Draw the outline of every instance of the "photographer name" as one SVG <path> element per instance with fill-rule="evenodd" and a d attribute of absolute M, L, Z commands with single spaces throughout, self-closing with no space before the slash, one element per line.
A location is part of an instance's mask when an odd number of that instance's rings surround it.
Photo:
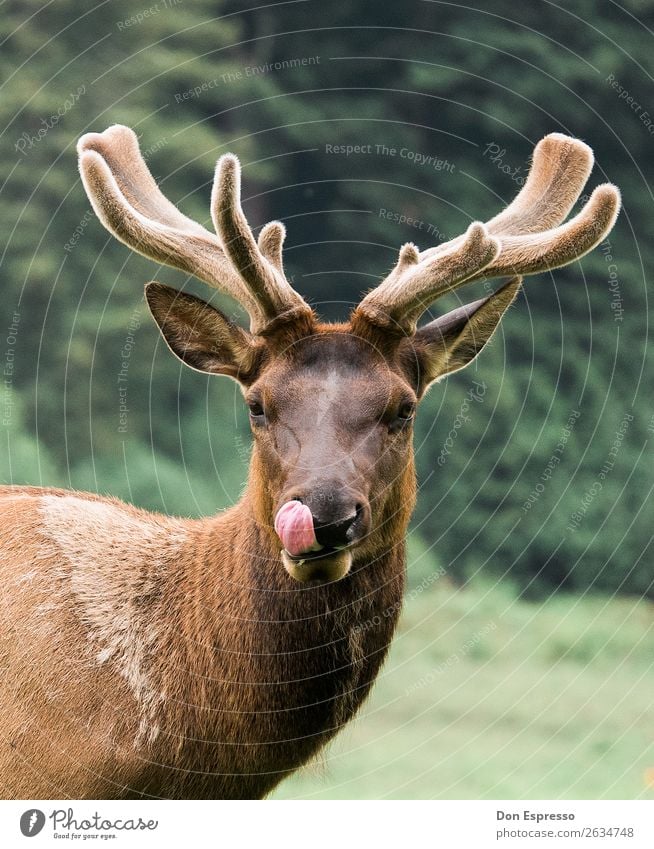
<path fill-rule="evenodd" d="M 575 817 L 574 813 L 548 812 L 535 812 L 528 810 L 524 810 L 521 812 L 508 812 L 497 810 L 496 815 L 497 820 L 523 821 L 527 821 L 539 823 L 549 821 L 561 821 L 566 820 L 573 821 Z"/>

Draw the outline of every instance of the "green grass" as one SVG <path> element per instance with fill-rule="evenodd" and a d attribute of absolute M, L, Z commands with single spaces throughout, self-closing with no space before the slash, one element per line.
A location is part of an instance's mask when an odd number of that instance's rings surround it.
<path fill-rule="evenodd" d="M 653 798 L 654 788 L 646 782 L 646 772 L 654 767 L 654 605 L 639 599 L 555 596 L 541 603 L 516 600 L 507 589 L 498 585 L 457 589 L 441 578 L 432 588 L 409 594 L 401 624 L 388 660 L 370 698 L 359 717 L 340 734 L 319 763 L 310 765 L 282 784 L 272 798 L 374 799 L 379 798 Z"/>

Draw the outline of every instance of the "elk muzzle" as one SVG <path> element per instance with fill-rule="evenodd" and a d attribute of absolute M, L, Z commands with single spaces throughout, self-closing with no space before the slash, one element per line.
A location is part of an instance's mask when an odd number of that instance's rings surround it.
<path fill-rule="evenodd" d="M 308 506 L 313 503 L 311 497 L 296 496 L 285 500 L 275 516 L 274 528 L 283 546 L 281 557 L 286 571 L 295 579 L 302 582 L 315 580 L 334 581 L 345 577 L 351 569 L 353 557 L 352 548 L 368 533 L 370 509 L 366 501 L 354 494 L 341 490 L 339 497 L 331 496 L 328 500 L 314 495 L 313 504 L 319 503 L 319 508 Z"/>

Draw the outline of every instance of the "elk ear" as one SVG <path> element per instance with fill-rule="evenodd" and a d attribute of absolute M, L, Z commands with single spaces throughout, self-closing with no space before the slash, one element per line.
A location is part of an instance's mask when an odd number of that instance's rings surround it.
<path fill-rule="evenodd" d="M 228 320 L 221 312 L 200 299 L 157 282 L 150 282 L 145 287 L 146 299 L 150 310 L 170 350 L 185 364 L 201 372 L 227 375 L 246 385 L 252 381 L 261 348 L 255 345 L 253 336 L 244 329 Z"/>
<path fill-rule="evenodd" d="M 523 279 L 517 276 L 492 295 L 455 309 L 417 330 L 413 336 L 404 340 L 400 353 L 406 369 L 410 371 L 419 398 L 432 382 L 448 374 L 463 368 L 473 361 L 490 339 L 505 312 L 514 300 Z"/>

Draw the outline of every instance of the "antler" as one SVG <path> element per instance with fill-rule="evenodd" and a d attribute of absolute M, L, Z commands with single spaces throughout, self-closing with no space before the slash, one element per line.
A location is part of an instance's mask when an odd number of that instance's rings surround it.
<path fill-rule="evenodd" d="M 142 158 L 135 133 L 126 126 L 114 125 L 102 133 L 87 133 L 78 142 L 79 165 L 84 186 L 95 211 L 106 228 L 131 248 L 154 260 L 193 274 L 209 285 L 229 295 L 242 305 L 250 315 L 252 333 L 261 333 L 272 319 L 291 310 L 311 314 L 311 309 L 287 281 L 283 271 L 282 252 L 285 229 L 281 222 L 271 222 L 262 229 L 257 243 L 244 216 L 240 202 L 240 166 L 237 158 L 229 153 L 222 156 L 217 163 L 212 195 L 212 216 L 218 237 L 184 215 L 162 194 Z"/>
<path fill-rule="evenodd" d="M 533 161 L 527 181 L 513 202 L 504 210 L 485 224 L 474 222 L 464 234 L 443 245 L 420 252 L 411 242 L 403 246 L 396 266 L 382 283 L 365 297 L 355 311 L 355 317 L 371 323 L 395 328 L 409 334 L 415 331 L 417 320 L 432 302 L 445 293 L 484 277 L 488 278 L 509 275 L 527 275 L 563 266 L 586 254 L 602 241 L 613 226 L 620 208 L 620 194 L 615 186 L 608 184 L 598 186 L 577 216 L 562 224 L 583 189 L 593 165 L 593 151 L 583 142 L 554 132 L 541 140 L 534 150 Z"/>

